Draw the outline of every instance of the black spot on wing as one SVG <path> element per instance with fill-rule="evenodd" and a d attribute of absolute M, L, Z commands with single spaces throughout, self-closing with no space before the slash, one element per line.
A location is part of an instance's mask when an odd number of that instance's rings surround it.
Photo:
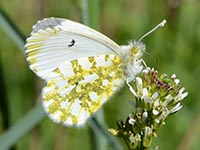
<path fill-rule="evenodd" d="M 75 44 L 75 40 L 73 38 L 72 40 L 68 46 L 69 47 L 71 47 Z"/>

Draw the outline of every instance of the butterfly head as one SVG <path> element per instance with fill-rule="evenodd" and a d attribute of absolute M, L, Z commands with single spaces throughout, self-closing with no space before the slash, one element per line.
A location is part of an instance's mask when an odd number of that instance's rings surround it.
<path fill-rule="evenodd" d="M 145 51 L 145 46 L 141 41 L 150 34 L 159 28 L 164 26 L 166 22 L 166 20 L 164 20 L 148 32 L 143 35 L 138 41 L 130 42 L 129 43 L 127 46 L 121 46 L 122 50 L 122 58 L 124 59 L 126 66 L 126 76 L 127 82 L 132 82 L 130 81 L 134 80 L 135 76 L 136 75 L 141 72 L 145 64 L 146 63 L 141 63 L 144 62 L 141 58 L 143 54 Z"/>
<path fill-rule="evenodd" d="M 124 60 L 130 63 L 132 63 L 137 60 L 140 59 L 145 51 L 145 46 L 142 42 L 138 41 L 134 41 L 132 42 L 133 41 L 129 42 L 129 44 L 125 46 L 126 45 L 122 45 L 121 47 L 123 52 L 123 56 Z"/>
<path fill-rule="evenodd" d="M 145 46 L 142 42 L 138 41 L 132 41 L 134 42 L 130 41 L 128 45 L 124 46 L 125 45 L 121 46 L 121 47 L 123 51 L 123 57 L 122 57 L 124 60 L 126 67 L 125 66 L 126 70 L 126 79 L 129 83 L 130 82 L 133 80 L 134 80 L 135 76 L 136 75 L 142 71 L 143 67 L 142 63 L 142 59 L 141 58 L 143 54 L 145 51 Z"/>

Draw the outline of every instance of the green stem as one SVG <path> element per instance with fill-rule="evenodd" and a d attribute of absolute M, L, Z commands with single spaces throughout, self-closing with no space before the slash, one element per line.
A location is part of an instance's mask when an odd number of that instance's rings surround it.
<path fill-rule="evenodd" d="M 121 146 L 115 138 L 113 137 L 112 136 L 107 130 L 107 129 L 103 127 L 103 126 L 99 124 L 97 120 L 93 117 L 91 117 L 88 121 L 89 126 L 95 131 L 101 133 L 106 139 L 108 143 L 108 145 L 109 145 L 111 146 L 113 150 L 121 150 Z"/>
<path fill-rule="evenodd" d="M 25 38 L 24 37 L 21 33 L 17 27 L 1 9 L 0 7 L 0 26 L 2 29 L 10 38 L 18 47 L 20 50 L 24 51 Z"/>
<path fill-rule="evenodd" d="M 33 129 L 37 124 L 41 122 L 46 115 L 41 105 L 40 105 L 36 107 L 35 107 L 20 120 L 15 124 L 8 130 L 1 135 L 0 138 L 0 149 L 3 150 L 7 150 L 15 144 L 25 135 Z"/>
<path fill-rule="evenodd" d="M 99 17 L 100 11 L 99 7 L 100 9 L 99 2 L 100 4 L 99 0 L 82 0 L 82 20 L 84 24 L 89 26 L 97 30 L 100 28 L 99 23 Z"/>

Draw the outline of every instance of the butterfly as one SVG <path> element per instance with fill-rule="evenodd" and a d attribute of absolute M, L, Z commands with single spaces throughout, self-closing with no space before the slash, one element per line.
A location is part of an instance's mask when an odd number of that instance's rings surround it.
<path fill-rule="evenodd" d="M 137 42 L 131 42 L 127 45 L 120 46 L 104 35 L 82 24 L 70 20 L 59 18 L 55 18 L 46 18 L 37 22 L 33 27 L 30 37 L 27 38 L 25 48 L 25 54 L 30 68 L 36 75 L 45 80 L 46 84 L 42 90 L 42 104 L 45 111 L 52 120 L 57 123 L 60 123 L 66 126 L 79 126 L 84 124 L 88 118 L 102 106 L 124 83 L 128 83 L 134 80 L 136 74 L 138 74 L 143 68 L 141 56 L 142 56 L 145 50 L 145 45 L 140 40 Z"/>

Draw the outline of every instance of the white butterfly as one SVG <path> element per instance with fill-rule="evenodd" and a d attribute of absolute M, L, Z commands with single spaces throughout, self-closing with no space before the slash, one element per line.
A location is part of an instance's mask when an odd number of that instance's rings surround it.
<path fill-rule="evenodd" d="M 106 101 L 122 86 L 124 82 L 130 83 L 134 79 L 135 75 L 142 71 L 143 66 L 140 59 L 145 50 L 145 46 L 140 42 L 131 42 L 126 46 L 120 46 L 104 35 L 86 26 L 69 20 L 58 18 L 47 18 L 37 22 L 33 27 L 33 30 L 30 37 L 27 39 L 25 47 L 26 58 L 29 63 L 31 70 L 38 76 L 46 81 L 46 85 L 42 91 L 43 106 L 49 117 L 55 122 L 63 124 L 67 126 L 77 125 L 81 125 L 85 123 L 88 117 L 99 109 L 105 101 Z"/>

